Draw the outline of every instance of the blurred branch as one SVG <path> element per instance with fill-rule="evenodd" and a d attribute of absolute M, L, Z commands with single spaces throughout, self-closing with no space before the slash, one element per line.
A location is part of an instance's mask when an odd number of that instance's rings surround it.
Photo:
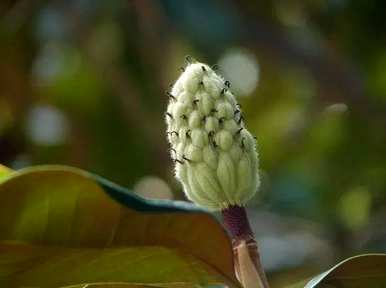
<path fill-rule="evenodd" d="M 67 8 L 67 16 L 73 24 L 73 28 L 74 37 L 78 46 L 80 47 L 96 70 L 110 85 L 114 95 L 119 99 L 123 111 L 123 115 L 127 123 L 130 128 L 138 130 L 138 133 L 143 134 L 148 143 L 153 155 L 155 159 L 154 163 L 158 163 L 158 174 L 165 176 L 166 170 L 163 165 L 168 162 L 166 140 L 162 129 L 160 129 L 160 123 L 163 123 L 163 115 L 154 115 L 145 109 L 141 103 L 141 93 L 135 85 L 130 80 L 129 75 L 120 67 L 112 63 L 104 63 L 95 57 L 91 52 L 88 45 L 88 39 L 87 35 L 91 35 L 91 28 L 81 21 L 81 17 L 72 10 Z"/>
<path fill-rule="evenodd" d="M 4 16 L 2 20 L 5 27 L 7 27 L 9 31 L 14 32 L 24 25 L 32 17 L 36 10 L 36 9 L 40 7 L 42 0 L 22 0 L 18 1 L 13 1 L 15 2 L 11 8 L 7 11 L 6 11 Z M 6 10 L 6 8 L 3 9 Z"/>
<path fill-rule="evenodd" d="M 170 42 L 165 32 L 161 29 L 166 26 L 167 20 L 161 11 L 161 9 L 156 1 L 142 0 L 131 0 L 132 7 L 136 14 L 139 28 L 138 39 L 137 43 L 140 45 L 141 60 L 143 61 L 143 65 L 153 71 L 154 71 L 158 81 L 158 86 L 162 87 L 162 78 L 160 74 L 160 67 L 164 67 L 164 61 L 168 60 L 164 56 Z M 153 48 L 157 46 L 157 50 Z"/>

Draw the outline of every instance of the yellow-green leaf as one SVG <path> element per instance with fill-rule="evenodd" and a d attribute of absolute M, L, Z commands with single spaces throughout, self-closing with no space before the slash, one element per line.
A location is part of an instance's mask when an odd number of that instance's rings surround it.
<path fill-rule="evenodd" d="M 12 171 L 12 170 L 7 167 L 0 164 L 0 182 L 6 179 L 6 177 L 10 175 Z"/>
<path fill-rule="evenodd" d="M 228 236 L 220 224 L 210 215 L 189 204 L 167 201 L 152 201 L 141 199 L 123 188 L 81 170 L 62 166 L 43 166 L 24 169 L 11 173 L 0 185 L 0 279 L 1 287 L 33 286 L 40 287 L 59 287 L 89 283 L 108 282 L 123 282 L 123 284 L 150 285 L 163 285 L 175 283 L 183 285 L 194 285 L 225 284 L 231 287 L 239 287 L 233 272 L 232 250 Z M 120 200 L 125 206 L 114 201 L 111 197 Z"/>
<path fill-rule="evenodd" d="M 222 283 L 227 281 L 215 269 L 192 256 L 179 250 L 157 246 L 144 246 L 97 249 L 87 248 L 70 248 L 41 246 L 18 243 L 1 243 L 0 248 L 0 264 L 3 268 L 1 272 L 0 287 L 17 287 L 26 285 L 35 287 L 58 287 L 65 284 L 88 282 L 104 282 L 113 280 L 129 283 L 161 283 L 171 285 L 175 283 L 195 283 L 199 284 L 214 283 Z"/>
<path fill-rule="evenodd" d="M 328 287 L 351 288 L 360 288 L 364 287 L 369 288 L 386 287 L 386 254 L 365 254 L 346 259 L 329 270 L 319 275 L 312 279 L 304 286 L 304 281 L 296 285 L 288 286 L 292 288 L 298 288 L 302 287 L 309 288 L 323 287 L 328 288 Z"/>

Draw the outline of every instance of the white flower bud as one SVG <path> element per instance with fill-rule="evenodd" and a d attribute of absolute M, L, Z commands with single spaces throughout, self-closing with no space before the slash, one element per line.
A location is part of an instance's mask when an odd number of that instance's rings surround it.
<path fill-rule="evenodd" d="M 232 205 L 243 206 L 255 193 L 259 185 L 257 152 L 254 137 L 245 129 L 241 110 L 234 96 L 229 90 L 229 83 L 216 74 L 208 65 L 196 62 L 188 65 L 173 87 L 170 96 L 170 102 L 166 113 L 167 131 L 168 139 L 172 148 L 171 154 L 176 163 L 175 172 L 176 176 L 182 184 L 187 197 L 194 202 L 211 210 L 222 210 Z"/>

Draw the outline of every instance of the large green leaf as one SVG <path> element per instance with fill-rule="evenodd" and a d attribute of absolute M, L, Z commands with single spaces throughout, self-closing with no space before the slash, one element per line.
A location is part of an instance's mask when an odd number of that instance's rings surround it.
<path fill-rule="evenodd" d="M 321 288 L 337 287 L 342 288 L 377 288 L 386 287 L 386 254 L 364 254 L 346 259 L 329 270 L 319 275 L 312 279 L 304 286 L 304 282 L 289 287 L 298 288 L 303 287 L 308 288 L 312 288 L 316 287 Z"/>
<path fill-rule="evenodd" d="M 231 287 L 239 287 L 233 272 L 232 251 L 229 239 L 223 228 L 213 217 L 192 205 L 182 202 L 144 200 L 124 189 L 105 180 L 78 169 L 60 166 L 41 166 L 21 170 L 12 173 L 0 181 L 0 287 L 32 286 L 37 287 L 57 287 L 100 282 L 120 282 L 141 285 L 192 287 L 196 285 L 225 284 Z M 123 205 L 113 200 L 112 197 L 120 201 Z"/>

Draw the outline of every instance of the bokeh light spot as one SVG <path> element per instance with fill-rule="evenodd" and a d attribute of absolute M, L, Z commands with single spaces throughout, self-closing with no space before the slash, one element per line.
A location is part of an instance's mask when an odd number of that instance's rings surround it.
<path fill-rule="evenodd" d="M 53 145 L 59 145 L 64 144 L 68 136 L 69 124 L 66 118 L 62 112 L 56 108 L 52 106 L 46 105 L 40 105 L 32 107 L 27 116 L 26 121 L 26 132 L 31 141 L 38 145 L 48 146 Z"/>
<path fill-rule="evenodd" d="M 365 226 L 368 222 L 369 215 L 371 206 L 371 195 L 368 190 L 364 187 L 357 187 L 345 193 L 341 198 L 339 204 L 339 213 L 341 220 L 345 226 L 352 230 L 356 230 L 361 228 Z"/>
<path fill-rule="evenodd" d="M 259 65 L 255 56 L 250 52 L 246 50 L 242 49 L 233 49 L 228 51 L 222 56 L 218 62 L 221 70 L 220 70 L 224 77 L 231 82 L 231 88 L 237 95 L 244 96 L 249 96 L 256 88 L 258 84 L 259 78 Z"/>
<path fill-rule="evenodd" d="M 142 178 L 134 185 L 134 191 L 141 196 L 145 198 L 156 199 L 173 199 L 173 194 L 168 184 L 163 180 L 158 177 L 154 176 L 146 176 Z"/>
<path fill-rule="evenodd" d="M 347 111 L 348 110 L 348 106 L 344 103 L 335 103 L 325 108 L 325 111 L 329 113 L 343 113 Z"/>

